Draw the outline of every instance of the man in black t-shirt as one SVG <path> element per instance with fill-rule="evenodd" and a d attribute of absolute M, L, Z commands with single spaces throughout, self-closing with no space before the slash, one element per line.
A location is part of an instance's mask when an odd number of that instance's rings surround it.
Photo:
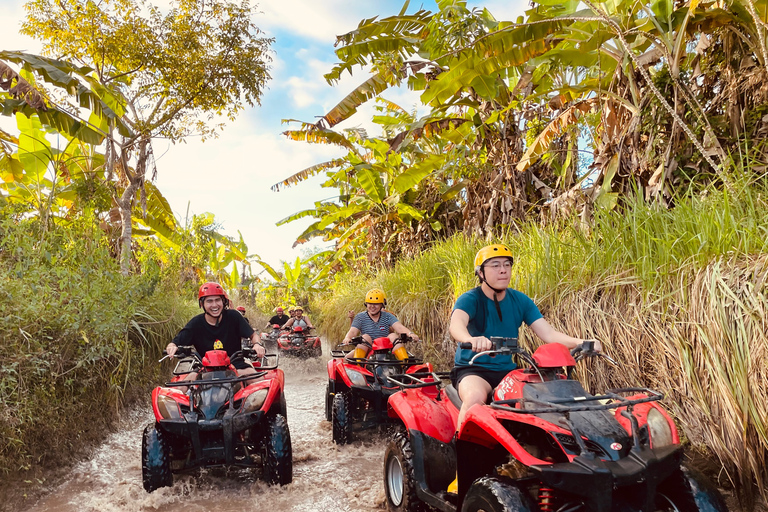
<path fill-rule="evenodd" d="M 290 317 L 284 314 L 284 311 L 282 307 L 278 307 L 276 310 L 276 315 L 270 318 L 266 328 L 270 328 L 273 325 L 278 324 L 281 328 L 288 321 Z"/>
<path fill-rule="evenodd" d="M 252 346 L 260 358 L 264 356 L 265 350 L 258 339 L 258 335 L 238 311 L 227 309 L 229 302 L 227 294 L 219 284 L 209 282 L 201 286 L 198 296 L 200 306 L 205 313 L 193 317 L 166 348 L 166 352 L 169 356 L 173 356 L 177 350 L 178 346 L 194 346 L 196 351 L 202 356 L 208 351 L 216 349 L 225 350 L 229 356 L 242 349 L 241 338 L 250 338 Z M 231 360 L 240 375 L 255 373 L 254 368 L 241 358 Z"/>

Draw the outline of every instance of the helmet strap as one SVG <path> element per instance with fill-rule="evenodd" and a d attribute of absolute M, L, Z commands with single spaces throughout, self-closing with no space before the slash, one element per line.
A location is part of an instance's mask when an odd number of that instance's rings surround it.
<path fill-rule="evenodd" d="M 498 295 L 506 291 L 503 289 L 498 289 L 491 286 L 484 277 L 484 271 L 481 267 L 478 272 L 478 276 L 480 280 L 481 287 L 484 282 L 494 293 L 494 302 L 497 313 L 500 321 L 503 321 L 502 313 L 498 299 Z"/>

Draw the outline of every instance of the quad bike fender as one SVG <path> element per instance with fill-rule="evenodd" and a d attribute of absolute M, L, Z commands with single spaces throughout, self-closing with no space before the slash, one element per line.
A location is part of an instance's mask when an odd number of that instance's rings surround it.
<path fill-rule="evenodd" d="M 431 363 L 427 363 L 421 364 L 414 365 L 410 367 L 406 370 L 406 374 L 410 374 L 420 372 L 428 372 L 430 373 L 434 371 Z"/>
<path fill-rule="evenodd" d="M 340 363 L 336 359 L 332 359 L 327 362 L 327 368 L 328 376 L 329 380 L 334 381 L 337 379 L 337 367 Z"/>
<path fill-rule="evenodd" d="M 153 412 L 157 421 L 165 419 L 164 415 L 160 411 L 159 404 L 160 396 L 172 398 L 176 402 L 189 407 L 189 397 L 178 389 L 174 388 L 158 387 L 153 390 L 151 395 Z"/>
<path fill-rule="evenodd" d="M 447 409 L 446 400 L 439 402 L 427 395 L 419 389 L 407 389 L 396 393 L 389 398 L 387 407 L 389 416 L 400 419 L 408 431 L 416 431 L 445 443 L 449 443 L 454 436 L 459 411 Z"/>
<path fill-rule="evenodd" d="M 502 445 L 512 456 L 526 466 L 537 465 L 551 465 L 551 463 L 537 458 L 528 453 L 506 429 L 501 424 L 498 417 L 489 406 L 481 405 L 475 405 L 468 410 L 464 421 L 458 435 L 458 439 L 488 448 L 492 448 L 498 444 Z M 530 420 L 530 415 L 517 414 L 513 412 L 504 412 L 504 418 L 530 424 L 536 424 Z"/>
<path fill-rule="evenodd" d="M 632 413 L 637 419 L 639 428 L 648 425 L 648 414 L 654 409 L 660 413 L 666 420 L 671 430 L 672 440 L 672 444 L 680 444 L 679 434 L 675 424 L 670 415 L 656 402 L 647 402 L 633 405 Z M 626 431 L 631 434 L 632 428 L 630 420 L 621 414 L 627 407 L 621 407 L 616 409 L 615 414 L 615 418 Z M 626 399 L 632 399 L 645 398 L 647 395 L 639 394 L 628 397 Z"/>

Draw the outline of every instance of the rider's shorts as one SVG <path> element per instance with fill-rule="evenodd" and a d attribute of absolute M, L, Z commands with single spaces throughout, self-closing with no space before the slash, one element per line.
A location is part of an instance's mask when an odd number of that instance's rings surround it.
<path fill-rule="evenodd" d="M 243 358 L 242 358 L 231 359 L 231 363 L 235 368 L 239 370 L 249 368 L 253 368 L 253 366 L 245 361 Z"/>
<path fill-rule="evenodd" d="M 450 373 L 450 378 L 453 385 L 457 390 L 459 384 L 463 378 L 469 375 L 476 375 L 484 379 L 490 384 L 492 389 L 496 388 L 504 377 L 509 373 L 509 370 L 503 370 L 499 371 L 495 370 L 489 370 L 481 367 L 471 366 L 462 366 L 460 367 L 454 367 Z"/>

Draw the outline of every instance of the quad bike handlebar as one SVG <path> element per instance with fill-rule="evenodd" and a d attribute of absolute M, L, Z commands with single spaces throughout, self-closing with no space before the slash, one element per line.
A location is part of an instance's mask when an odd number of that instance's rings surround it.
<path fill-rule="evenodd" d="M 582 344 L 576 347 L 570 351 L 576 362 L 578 362 L 587 357 L 599 357 L 605 359 L 615 366 L 620 367 L 621 365 L 611 357 L 602 352 L 595 349 L 595 344 L 598 340 L 592 339 L 582 341 Z"/>
<path fill-rule="evenodd" d="M 279 354 L 274 353 L 270 354 L 266 354 L 260 358 L 255 350 L 249 347 L 244 347 L 240 350 L 235 352 L 229 356 L 231 360 L 242 358 L 246 358 L 260 362 L 259 371 L 273 370 L 278 367 L 279 359 Z M 192 371 L 196 371 L 202 368 L 202 356 L 198 354 L 193 346 L 178 346 L 176 353 L 170 357 L 164 349 L 163 353 L 164 357 L 157 362 L 161 362 L 169 357 L 177 359 L 192 358 L 191 365 Z M 274 357 L 274 362 L 271 366 L 267 363 Z"/>
<path fill-rule="evenodd" d="M 469 363 L 472 366 L 477 358 L 484 355 L 511 354 L 518 354 L 527 362 L 531 362 L 529 354 L 524 350 L 518 346 L 518 338 L 490 337 L 489 340 L 495 345 L 492 350 L 480 352 L 473 356 Z M 600 357 L 605 359 L 615 366 L 620 366 L 619 363 L 609 356 L 595 349 L 595 344 L 597 340 L 592 339 L 584 340 L 581 344 L 570 351 L 576 362 L 588 357 Z M 468 342 L 462 342 L 458 346 L 463 349 L 472 349 L 472 344 Z"/>

